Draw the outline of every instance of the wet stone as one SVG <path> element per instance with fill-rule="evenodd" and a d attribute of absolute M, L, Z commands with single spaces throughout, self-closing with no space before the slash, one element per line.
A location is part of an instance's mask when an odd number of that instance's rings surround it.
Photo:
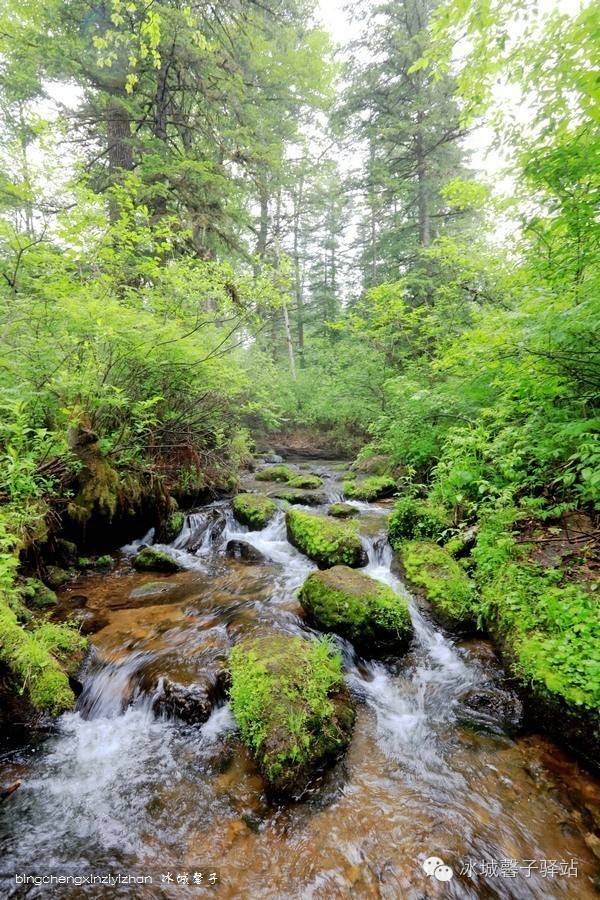
<path fill-rule="evenodd" d="M 154 708 L 157 713 L 178 718 L 189 724 L 202 724 L 208 719 L 214 707 L 223 695 L 226 678 L 225 673 L 221 671 L 215 671 L 198 677 L 193 683 L 185 684 L 177 682 L 168 677 L 163 677 L 159 683 L 159 694 L 154 703 Z"/>
<path fill-rule="evenodd" d="M 230 558 L 241 560 L 250 563 L 261 563 L 265 561 L 264 555 L 257 549 L 247 542 L 241 540 L 231 539 L 226 546 L 226 555 Z"/>

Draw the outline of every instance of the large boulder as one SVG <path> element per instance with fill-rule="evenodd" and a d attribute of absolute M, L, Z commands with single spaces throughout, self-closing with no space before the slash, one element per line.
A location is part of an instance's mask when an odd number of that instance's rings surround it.
<path fill-rule="evenodd" d="M 339 565 L 324 571 L 313 572 L 306 580 L 299 594 L 300 603 L 313 621 L 322 629 L 338 633 L 351 641 L 360 649 L 368 652 L 393 650 L 399 653 L 406 649 L 413 635 L 413 629 L 406 599 L 393 591 L 390 587 L 346 566 Z"/>
<path fill-rule="evenodd" d="M 153 571 L 165 573 L 174 573 L 180 571 L 182 567 L 179 564 L 173 557 L 163 551 L 150 547 L 146 547 L 137 554 L 133 561 L 133 566 L 139 571 Z"/>
<path fill-rule="evenodd" d="M 274 501 L 264 495 L 258 494 L 242 493 L 233 498 L 232 504 L 234 515 L 238 521 L 254 530 L 259 530 L 265 527 L 277 511 L 277 506 Z"/>
<path fill-rule="evenodd" d="M 285 464 L 272 466 L 259 470 L 255 475 L 256 480 L 263 481 L 267 481 L 288 482 L 297 475 L 297 472 Z"/>
<path fill-rule="evenodd" d="M 430 541 L 408 541 L 401 546 L 400 557 L 408 581 L 422 592 L 430 603 L 435 617 L 445 626 L 458 631 L 470 633 L 476 630 L 476 617 L 477 610 L 474 584 L 461 566 L 445 549 Z"/>
<path fill-rule="evenodd" d="M 359 500 L 368 502 L 389 497 L 396 493 L 397 489 L 396 481 L 391 476 L 371 476 L 359 481 L 345 481 L 343 484 L 343 490 L 346 497 L 350 499 Z"/>
<path fill-rule="evenodd" d="M 248 639 L 234 648 L 230 656 L 231 706 L 243 740 L 250 749 L 269 788 L 276 793 L 292 793 L 302 790 L 316 770 L 339 755 L 348 745 L 354 724 L 355 714 L 341 672 L 341 660 L 327 641 L 312 641 L 279 634 Z"/>
<path fill-rule="evenodd" d="M 314 561 L 322 569 L 342 564 L 355 568 L 365 565 L 368 561 L 367 555 L 363 548 L 354 522 L 340 522 L 332 518 L 315 515 L 301 510 L 291 509 L 286 514 L 286 523 L 288 539 L 294 546 Z"/>

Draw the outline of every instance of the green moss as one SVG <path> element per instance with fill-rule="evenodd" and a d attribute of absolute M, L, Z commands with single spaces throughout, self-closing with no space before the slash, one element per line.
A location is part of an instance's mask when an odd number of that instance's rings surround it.
<path fill-rule="evenodd" d="M 300 474 L 289 479 L 289 485 L 291 488 L 308 489 L 315 489 L 320 487 L 323 485 L 323 481 L 320 476 L 312 474 Z"/>
<path fill-rule="evenodd" d="M 351 518 L 359 515 L 359 510 L 350 504 L 339 502 L 331 505 L 328 510 L 328 515 L 337 518 Z"/>
<path fill-rule="evenodd" d="M 370 476 L 361 481 L 345 481 L 343 484 L 343 493 L 350 499 L 354 499 L 369 502 L 391 496 L 398 489 L 395 480 L 389 476 Z"/>
<path fill-rule="evenodd" d="M 355 522 L 342 523 L 333 519 L 311 514 L 300 510 L 291 509 L 286 514 L 286 522 L 288 539 L 294 546 L 313 560 L 323 569 L 340 564 L 345 564 L 355 568 L 365 564 L 366 560 Z"/>
<path fill-rule="evenodd" d="M 72 627 L 47 622 L 37 629 L 29 631 L 19 626 L 15 614 L 4 602 L 0 600 L 0 660 L 8 666 L 20 684 L 28 693 L 32 703 L 37 708 L 56 715 L 73 706 L 74 696 L 69 686 L 68 677 L 63 667 L 67 665 L 71 671 L 79 666 L 86 641 Z"/>
<path fill-rule="evenodd" d="M 96 512 L 106 519 L 110 521 L 116 512 L 119 494 L 119 479 L 117 473 L 100 453 L 97 444 L 92 444 L 81 453 L 84 464 L 79 477 L 80 485 L 78 493 L 68 507 L 69 516 L 80 525 L 85 524 L 92 516 Z"/>
<path fill-rule="evenodd" d="M 94 564 L 95 568 L 100 569 L 104 569 L 106 570 L 112 568 L 114 564 L 114 559 L 108 554 L 106 554 L 101 556 L 96 559 Z"/>
<path fill-rule="evenodd" d="M 473 553 L 477 564 L 476 575 L 481 593 L 481 610 L 493 634 L 504 648 L 514 673 L 549 698 L 563 698 L 568 704 L 596 709 L 600 706 L 600 608 L 597 599 L 581 585 L 566 582 L 561 570 L 545 569 L 528 561 L 528 546 L 517 543 L 510 531 L 510 523 L 499 517 L 483 526 Z"/>
<path fill-rule="evenodd" d="M 185 514 L 179 510 L 171 513 L 163 524 L 163 537 L 165 543 L 171 543 L 180 535 L 185 523 Z"/>
<path fill-rule="evenodd" d="M 233 649 L 230 658 L 231 686 L 230 690 L 231 706 L 243 740 L 252 752 L 270 788 L 278 792 L 292 791 L 303 787 L 315 769 L 344 750 L 349 741 L 354 721 L 354 711 L 349 701 L 341 672 L 341 660 L 327 641 L 308 641 L 283 635 L 274 635 L 247 640 Z"/>
<path fill-rule="evenodd" d="M 255 475 L 256 480 L 263 481 L 289 482 L 298 474 L 292 469 L 284 464 L 279 465 L 271 466 L 258 471 Z"/>
<path fill-rule="evenodd" d="M 277 511 L 277 506 L 274 501 L 264 495 L 258 494 L 242 493 L 233 498 L 232 505 L 234 514 L 237 520 L 243 524 L 255 530 L 259 530 L 264 528 Z"/>
<path fill-rule="evenodd" d="M 325 494 L 321 492 L 294 490 L 289 489 L 286 487 L 271 492 L 269 496 L 275 498 L 284 500 L 290 504 L 315 506 L 324 504 L 327 498 Z"/>
<path fill-rule="evenodd" d="M 321 628 L 339 633 L 353 642 L 357 646 L 371 652 L 375 648 L 404 650 L 410 641 L 413 631 L 407 601 L 389 587 L 345 566 L 336 566 L 328 570 L 311 573 L 300 590 L 299 598 L 303 607 Z"/>
<path fill-rule="evenodd" d="M 168 573 L 173 573 L 181 570 L 181 566 L 169 554 L 151 547 L 144 549 L 133 559 L 133 567 L 140 571 L 154 571 Z"/>
<path fill-rule="evenodd" d="M 19 588 L 20 594 L 27 605 L 35 609 L 42 609 L 52 607 L 58 603 L 56 593 L 38 579 L 34 578 L 27 578 Z"/>
<path fill-rule="evenodd" d="M 477 612 L 474 585 L 461 567 L 446 550 L 431 542 L 411 541 L 401 546 L 401 560 L 408 579 L 414 585 L 422 589 L 437 615 L 448 625 L 473 628 Z"/>
<path fill-rule="evenodd" d="M 396 502 L 389 521 L 389 540 L 393 548 L 398 550 L 405 539 L 431 539 L 437 541 L 441 541 L 451 526 L 450 518 L 447 512 L 441 507 L 424 500 L 419 500 L 412 497 L 401 497 Z"/>

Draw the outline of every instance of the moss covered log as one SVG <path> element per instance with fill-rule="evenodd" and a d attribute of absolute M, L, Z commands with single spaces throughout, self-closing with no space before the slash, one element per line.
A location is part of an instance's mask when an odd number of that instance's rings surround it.
<path fill-rule="evenodd" d="M 340 522 L 334 519 L 316 515 L 299 510 L 291 509 L 286 514 L 286 523 L 288 539 L 294 546 L 314 561 L 321 568 L 328 568 L 335 565 L 343 564 L 356 568 L 366 564 L 368 560 L 359 537 L 355 522 Z"/>
<path fill-rule="evenodd" d="M 230 659 L 231 686 L 230 690 L 231 706 L 243 740 L 253 754 L 270 789 L 278 793 L 290 793 L 303 788 L 315 771 L 342 752 L 349 743 L 355 717 L 342 677 L 340 655 L 333 652 L 328 641 L 309 641 L 282 635 L 273 635 L 244 641 L 233 649 Z"/>
<path fill-rule="evenodd" d="M 254 530 L 259 530 L 265 527 L 275 514 L 277 510 L 277 506 L 273 500 L 263 495 L 259 494 L 242 493 L 233 498 L 232 505 L 233 511 L 236 518 L 240 523 L 249 527 Z"/>
<path fill-rule="evenodd" d="M 465 631 L 471 631 L 476 629 L 477 609 L 474 584 L 456 560 L 444 549 L 433 542 L 425 541 L 410 541 L 401 546 L 401 561 L 407 577 L 411 584 L 422 590 L 429 601 L 437 618 L 445 625 Z"/>
<path fill-rule="evenodd" d="M 361 650 L 371 654 L 384 649 L 400 652 L 406 649 L 412 637 L 413 629 L 406 599 L 395 593 L 390 587 L 346 566 L 336 566 L 330 569 L 311 573 L 300 590 L 299 599 L 304 609 L 320 628 L 337 633 L 349 639 Z"/>

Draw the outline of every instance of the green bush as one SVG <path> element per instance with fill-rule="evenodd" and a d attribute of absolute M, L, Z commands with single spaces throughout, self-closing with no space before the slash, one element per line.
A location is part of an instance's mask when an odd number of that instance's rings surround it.
<path fill-rule="evenodd" d="M 403 496 L 396 501 L 389 520 L 389 539 L 392 546 L 397 550 L 405 539 L 431 539 L 439 542 L 446 536 L 451 524 L 449 514 L 442 508 L 427 501 L 419 500 L 409 496 Z"/>

